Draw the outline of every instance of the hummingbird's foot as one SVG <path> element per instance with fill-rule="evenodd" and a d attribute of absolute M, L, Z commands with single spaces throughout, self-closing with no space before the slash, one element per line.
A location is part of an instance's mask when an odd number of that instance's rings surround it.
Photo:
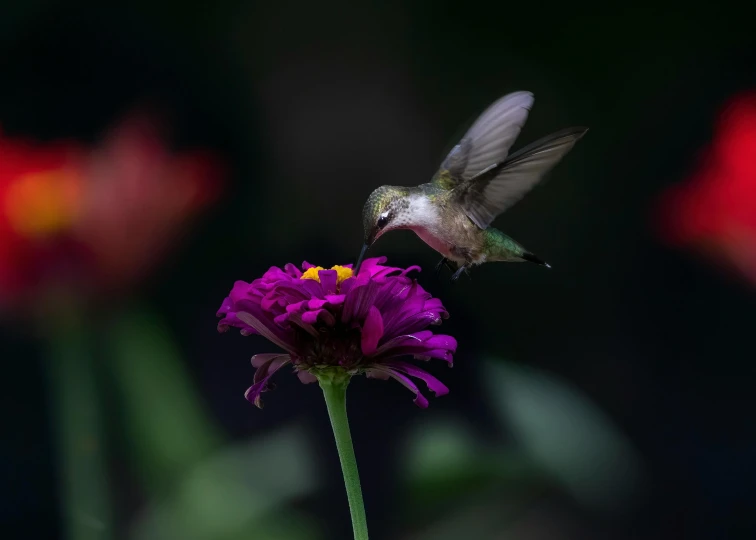
<path fill-rule="evenodd" d="M 435 276 L 438 277 L 443 266 L 445 266 L 451 270 L 453 272 L 454 270 L 451 265 L 450 261 L 447 258 L 443 257 L 437 264 L 435 267 Z"/>
<path fill-rule="evenodd" d="M 442 258 L 436 265 L 434 270 L 435 274 L 435 277 L 438 277 L 442 268 L 443 267 L 446 260 L 446 258 Z"/>
<path fill-rule="evenodd" d="M 450 281 L 457 281 L 463 272 L 466 274 L 469 274 L 467 265 L 461 265 L 457 270 L 452 276 Z"/>

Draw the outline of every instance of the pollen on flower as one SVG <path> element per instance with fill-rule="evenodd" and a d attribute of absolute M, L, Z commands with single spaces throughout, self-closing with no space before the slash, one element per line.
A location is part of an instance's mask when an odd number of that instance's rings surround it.
<path fill-rule="evenodd" d="M 351 268 L 346 267 L 339 265 L 334 265 L 331 269 L 337 271 L 337 284 L 339 284 L 343 281 L 353 276 L 353 272 Z"/>
<path fill-rule="evenodd" d="M 353 276 L 353 272 L 351 268 L 346 267 L 339 265 L 334 265 L 331 269 L 337 271 L 337 284 L 339 284 L 345 280 Z M 318 266 L 315 267 L 311 267 L 305 271 L 303 273 L 300 279 L 311 279 L 320 282 L 319 272 L 325 268 Z"/>
<path fill-rule="evenodd" d="M 324 270 L 324 268 L 319 266 L 311 267 L 304 272 L 303 273 L 300 279 L 312 279 L 316 281 L 320 282 L 320 278 L 318 273 L 320 270 Z"/>

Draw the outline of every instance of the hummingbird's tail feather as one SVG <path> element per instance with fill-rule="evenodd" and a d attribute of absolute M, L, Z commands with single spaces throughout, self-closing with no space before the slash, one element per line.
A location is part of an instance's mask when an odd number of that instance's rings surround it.
<path fill-rule="evenodd" d="M 534 254 L 525 250 L 520 256 L 523 260 L 537 264 L 551 269 L 551 265 L 544 261 Z"/>
<path fill-rule="evenodd" d="M 493 227 L 490 227 L 483 232 L 484 236 L 484 249 L 487 261 L 493 261 L 516 262 L 526 261 L 550 268 L 550 265 L 525 248 L 513 239 Z"/>

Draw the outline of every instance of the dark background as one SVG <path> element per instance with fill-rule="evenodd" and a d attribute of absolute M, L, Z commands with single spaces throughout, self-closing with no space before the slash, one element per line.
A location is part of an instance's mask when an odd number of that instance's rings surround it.
<path fill-rule="evenodd" d="M 455 417 L 468 427 L 477 444 L 519 448 L 506 423 L 498 421 L 484 387 L 483 358 L 494 357 L 550 373 L 574 387 L 623 434 L 641 466 L 644 488 L 611 513 L 592 508 L 555 483 L 517 508 L 500 537 L 479 533 L 478 538 L 750 538 L 756 530 L 753 340 L 756 302 L 753 288 L 688 253 L 662 245 L 652 227 L 651 212 L 663 188 L 686 179 L 724 101 L 737 92 L 756 87 L 755 9 L 729 2 L 697 6 L 542 3 L 482 2 L 286 2 L 131 2 L 128 7 L 104 3 L 5 2 L 0 9 L 0 123 L 6 135 L 93 141 L 122 111 L 147 102 L 171 120 L 176 148 L 199 145 L 218 151 L 232 171 L 222 200 L 188 231 L 183 243 L 130 298 L 163 319 L 198 396 L 198 404 L 229 445 L 258 438 L 291 421 L 303 424 L 320 479 L 312 490 L 286 503 L 314 518 L 321 539 L 350 537 L 341 478 L 319 390 L 283 373 L 261 412 L 241 399 L 253 375 L 247 358 L 269 346 L 262 339 L 216 334 L 214 313 L 235 279 L 251 280 L 270 266 L 305 260 L 325 266 L 353 261 L 361 241 L 360 209 L 369 192 L 380 184 L 410 185 L 426 182 L 468 122 L 499 96 L 522 88 L 534 92 L 537 101 L 517 146 L 569 125 L 587 125 L 591 130 L 543 185 L 496 222 L 501 228 L 552 264 L 552 271 L 530 265 L 486 265 L 454 285 L 431 274 L 438 256 L 408 231 L 385 237 L 371 250 L 398 266 L 421 264 L 423 285 L 442 299 L 453 316 L 443 327 L 461 342 L 453 370 L 435 369 L 452 391 L 421 412 L 398 385 L 359 380 L 350 387 L 350 413 L 373 539 L 403 538 L 462 506 L 452 486 L 444 503 L 415 513 L 400 477 L 404 441 L 430 421 Z M 0 520 L 4 538 L 62 538 L 60 501 L 43 351 L 37 341 L 11 321 L 0 330 L 3 366 Z M 139 486 L 117 396 L 108 397 L 106 409 L 118 538 L 130 538 L 129 525 L 149 498 Z M 519 500 L 520 486 L 511 484 L 503 496 Z M 267 538 L 251 528 L 245 538 Z"/>

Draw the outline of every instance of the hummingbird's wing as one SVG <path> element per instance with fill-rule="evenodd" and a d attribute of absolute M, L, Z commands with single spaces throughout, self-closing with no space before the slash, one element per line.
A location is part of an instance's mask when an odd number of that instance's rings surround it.
<path fill-rule="evenodd" d="M 435 183 L 445 189 L 452 189 L 472 179 L 491 166 L 502 162 L 506 159 L 509 149 L 517 138 L 534 102 L 533 93 L 521 91 L 506 95 L 498 100 L 482 113 L 466 133 L 460 142 L 453 148 L 444 161 L 434 179 Z"/>
<path fill-rule="evenodd" d="M 518 201 L 539 182 L 541 178 L 565 156 L 579 139 L 588 131 L 585 127 L 574 127 L 559 131 L 541 139 L 521 149 L 502 162 L 491 164 L 475 176 L 457 185 L 455 189 L 455 198 L 462 206 L 469 218 L 481 228 L 486 229 L 495 218 Z"/>

